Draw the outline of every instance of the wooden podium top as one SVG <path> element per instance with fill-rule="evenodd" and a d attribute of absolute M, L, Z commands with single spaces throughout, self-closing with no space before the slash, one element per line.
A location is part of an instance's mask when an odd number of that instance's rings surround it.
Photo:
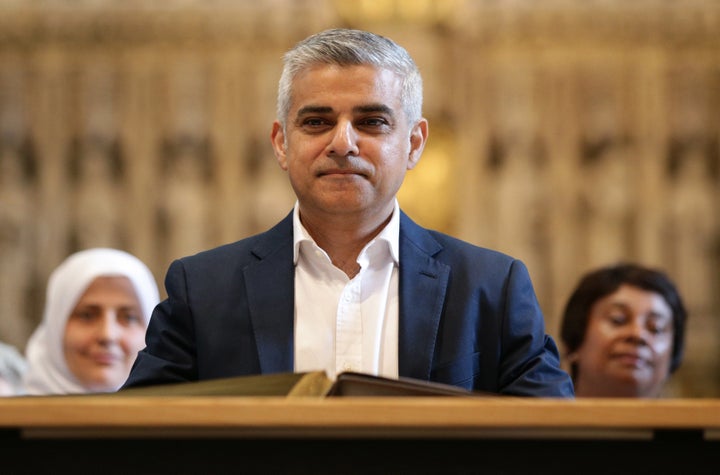
<path fill-rule="evenodd" d="M 359 397 L 117 396 L 91 396 L 0 397 L 0 437 L 2 441 L 3 469 L 9 473 L 56 473 L 59 467 L 73 467 L 74 473 L 103 474 L 151 473 L 157 475 L 224 473 L 306 475 L 368 475 L 394 473 L 435 474 L 500 473 L 507 475 L 534 473 L 575 474 L 579 471 L 588 475 L 652 473 L 656 474 L 697 473 L 715 474 L 720 463 L 720 399 L 639 400 L 635 399 L 580 399 L 574 400 L 489 397 Z"/>
<path fill-rule="evenodd" d="M 166 436 L 172 434 L 247 436 L 275 437 L 354 436 L 467 437 L 526 436 L 651 438 L 656 431 L 701 431 L 705 438 L 720 438 L 720 399 L 577 399 L 573 400 L 505 397 L 472 398 L 438 397 L 354 397 L 332 398 L 298 397 L 179 397 L 29 396 L 25 397 L 0 398 L 0 428 L 21 430 L 26 436 L 118 436 L 134 434 Z"/>

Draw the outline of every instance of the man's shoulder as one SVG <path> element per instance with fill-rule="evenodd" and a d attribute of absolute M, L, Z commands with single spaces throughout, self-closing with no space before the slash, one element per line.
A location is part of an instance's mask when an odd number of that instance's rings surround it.
<path fill-rule="evenodd" d="M 431 254 L 442 255 L 459 255 L 465 258 L 476 259 L 481 258 L 504 262 L 511 262 L 517 259 L 500 251 L 478 245 L 443 232 L 423 227 L 413 221 L 406 214 L 401 221 L 401 234 Z"/>
<path fill-rule="evenodd" d="M 444 251 L 438 254 L 449 256 L 453 256 L 470 264 L 472 263 L 476 264 L 483 263 L 498 268 L 508 266 L 517 261 L 516 258 L 501 251 L 481 246 L 441 232 L 433 230 L 427 230 L 441 245 Z"/>
<path fill-rule="evenodd" d="M 192 265 L 225 265 L 234 261 L 262 257 L 274 251 L 283 245 L 292 244 L 292 224 L 287 219 L 283 219 L 273 227 L 263 232 L 248 236 L 233 242 L 224 244 L 183 257 L 179 260 Z"/>

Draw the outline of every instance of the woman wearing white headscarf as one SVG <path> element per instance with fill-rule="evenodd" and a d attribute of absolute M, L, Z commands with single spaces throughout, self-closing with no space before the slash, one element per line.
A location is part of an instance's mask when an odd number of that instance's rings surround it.
<path fill-rule="evenodd" d="M 117 249 L 95 248 L 77 252 L 69 257 L 55 269 L 49 278 L 43 319 L 29 340 L 26 350 L 28 365 L 24 378 L 26 393 L 31 395 L 74 394 L 116 391 L 125 381 L 139 350 L 143 348 L 145 332 L 154 306 L 159 302 L 159 292 L 154 276 L 146 265 L 133 255 Z"/>

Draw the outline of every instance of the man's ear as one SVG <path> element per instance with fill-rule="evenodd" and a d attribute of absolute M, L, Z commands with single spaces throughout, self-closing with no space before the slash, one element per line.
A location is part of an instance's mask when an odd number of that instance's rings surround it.
<path fill-rule="evenodd" d="M 285 140 L 285 134 L 281 125 L 278 121 L 274 121 L 271 133 L 271 141 L 274 153 L 280 166 L 283 170 L 287 170 L 287 162 Z"/>
<path fill-rule="evenodd" d="M 428 121 L 422 117 L 415 125 L 411 131 L 410 136 L 410 150 L 407 165 L 407 169 L 410 170 L 416 166 L 420 159 L 427 141 L 428 135 Z"/>

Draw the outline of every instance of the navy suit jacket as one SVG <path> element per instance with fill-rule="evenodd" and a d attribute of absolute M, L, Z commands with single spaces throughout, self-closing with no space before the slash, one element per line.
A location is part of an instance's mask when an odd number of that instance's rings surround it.
<path fill-rule="evenodd" d="M 475 246 L 444 234 L 422 228 L 401 212 L 400 230 L 399 307 L 399 375 L 454 385 L 464 388 L 511 395 L 572 397 L 574 393 L 570 376 L 560 368 L 558 349 L 552 338 L 545 333 L 544 320 L 527 268 L 522 262 L 499 252 Z M 124 388 L 246 375 L 294 371 L 294 280 L 292 212 L 267 232 L 174 261 L 169 267 L 165 281 L 168 297 L 155 308 L 146 335 L 146 347 L 139 353 Z"/>

